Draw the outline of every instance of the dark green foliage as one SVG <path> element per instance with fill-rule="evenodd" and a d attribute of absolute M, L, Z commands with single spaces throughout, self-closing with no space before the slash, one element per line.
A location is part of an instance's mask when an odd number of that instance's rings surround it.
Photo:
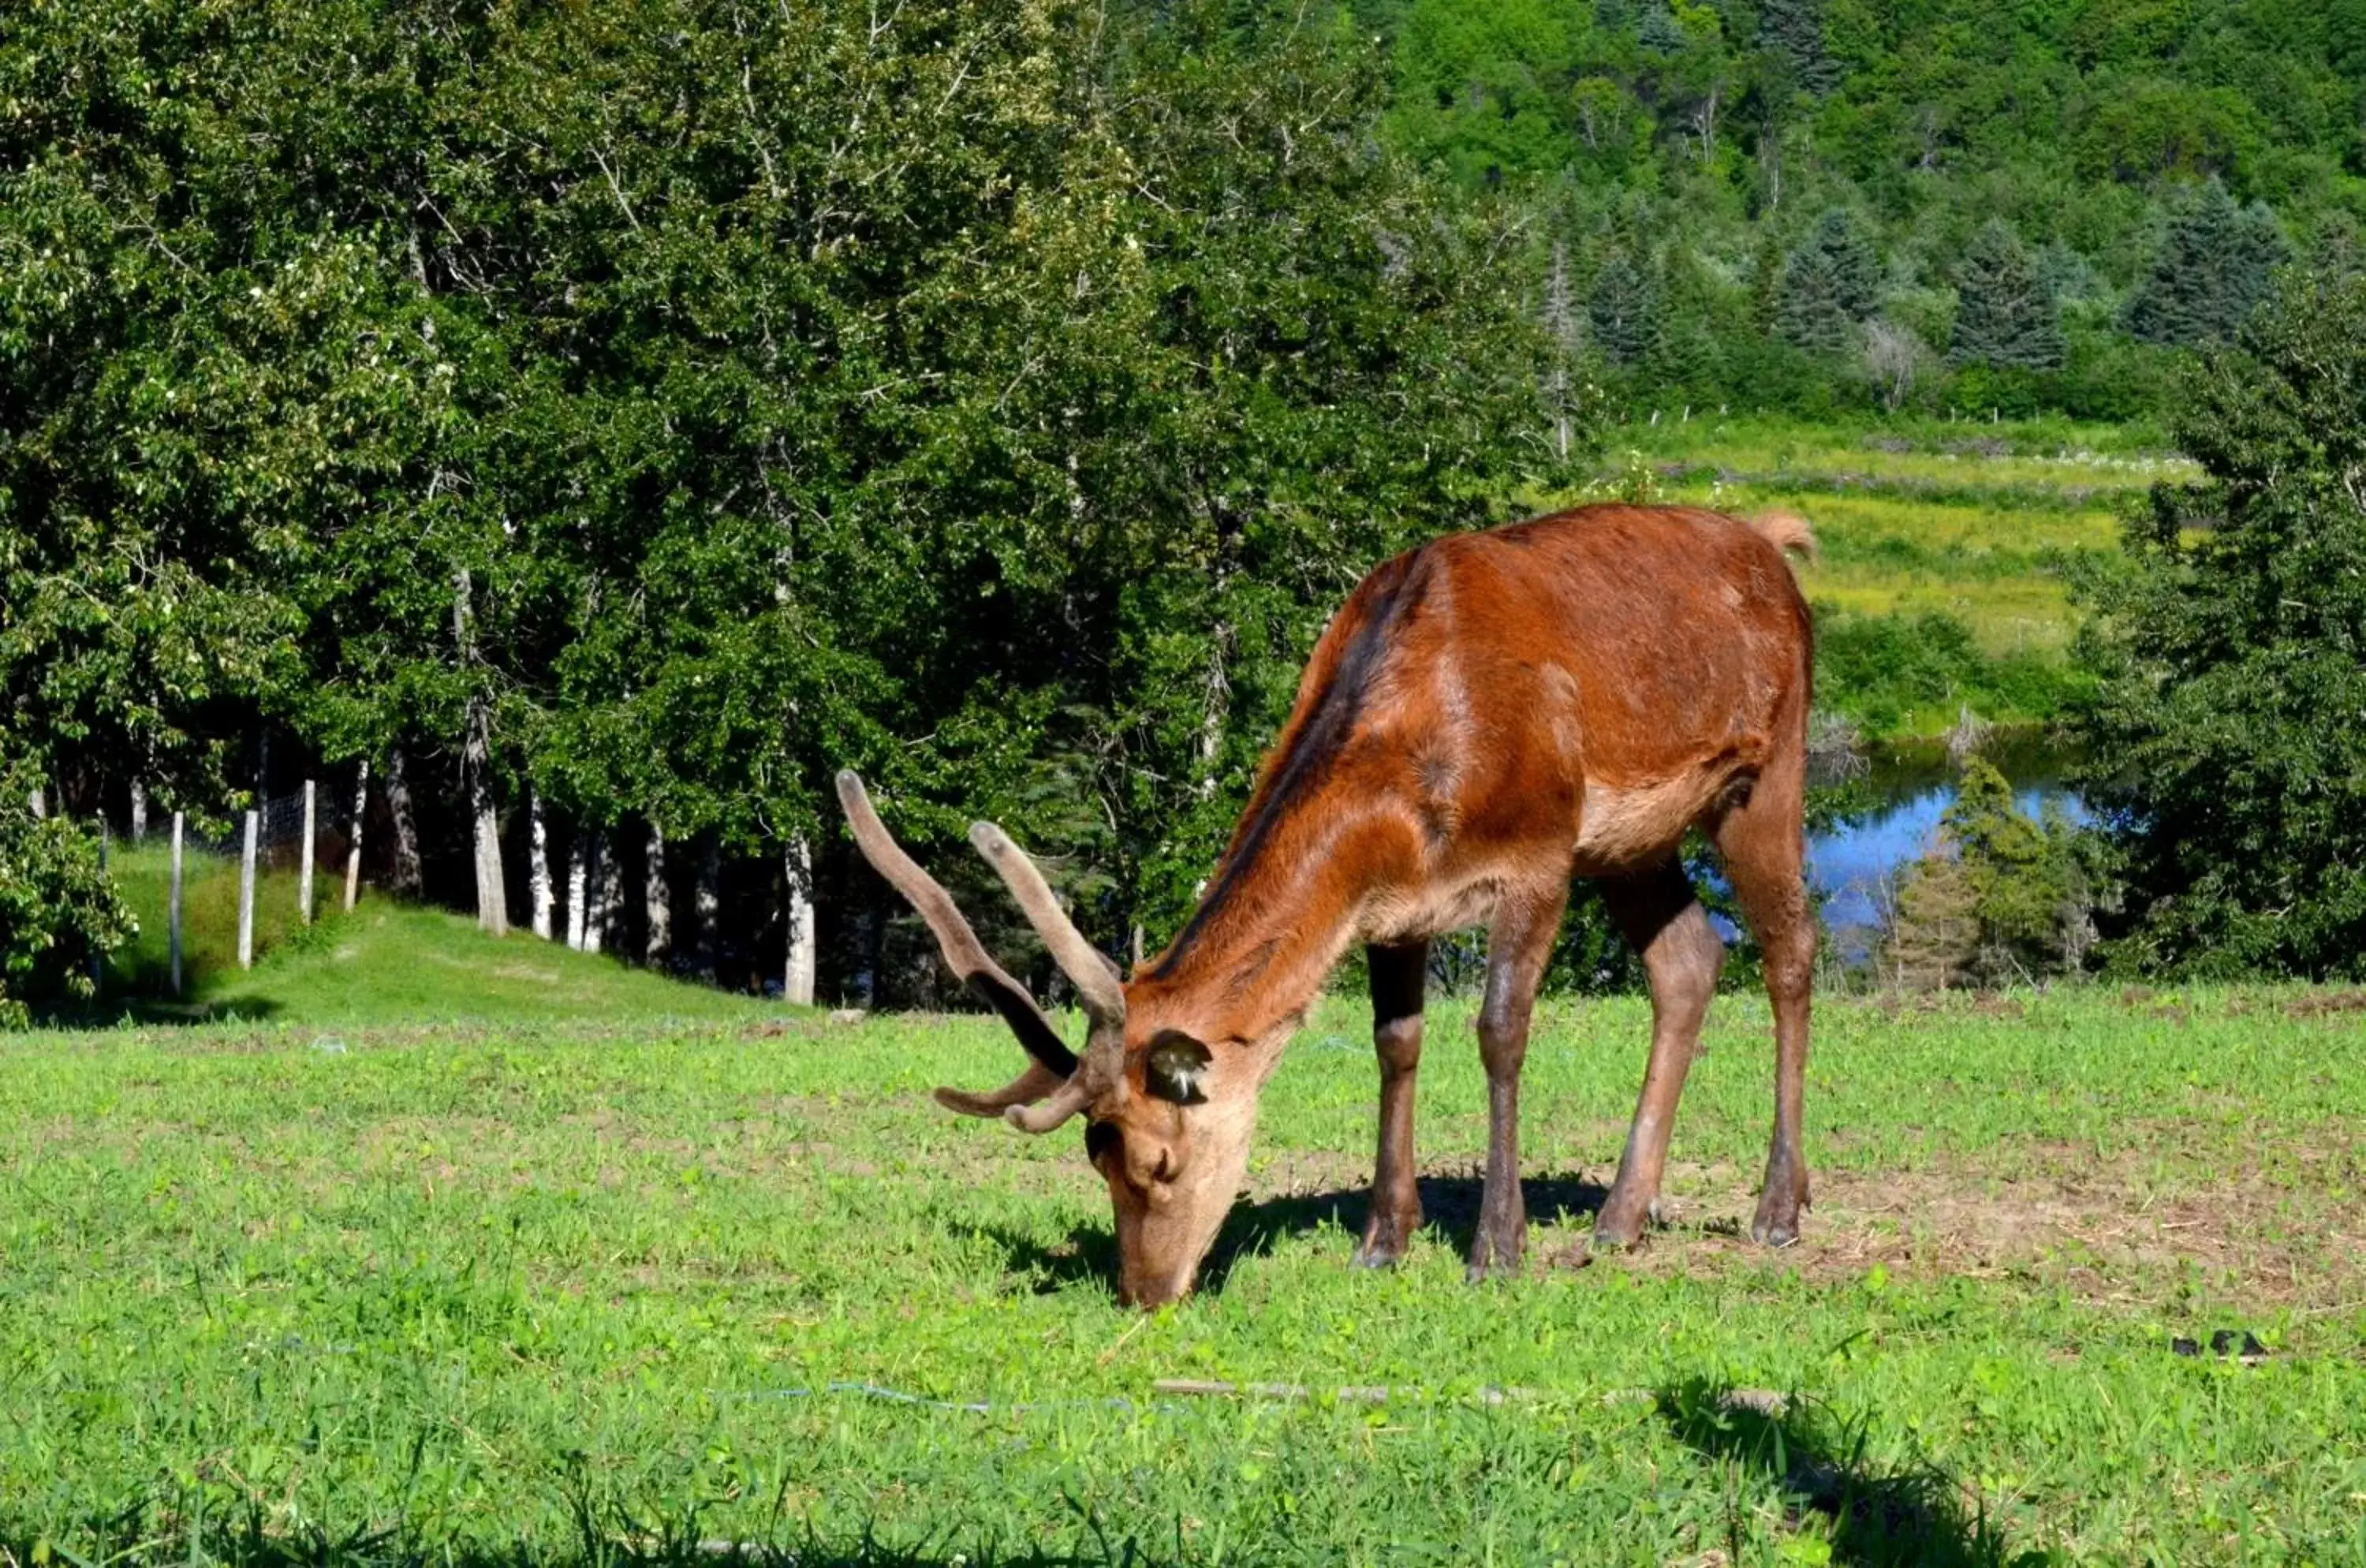
<path fill-rule="evenodd" d="M 1776 328 L 1784 340 L 1796 346 L 1819 355 L 1837 355 L 1845 349 L 1853 319 L 1843 304 L 1842 288 L 1831 255 L 1810 245 L 1793 252 L 1784 266 L 1775 317 Z"/>
<path fill-rule="evenodd" d="M 36 818 L 29 803 L 33 773 L 13 765 L 0 770 L 0 1029 L 20 1027 L 27 1021 L 26 1000 L 64 993 L 86 997 L 91 992 L 90 958 L 130 938 L 133 926 L 100 864 L 99 843 L 86 825 L 57 817 Z"/>
<path fill-rule="evenodd" d="M 1762 45 L 1774 53 L 1786 69 L 1790 81 L 1809 93 L 1826 94 L 1840 83 L 1841 69 L 1826 51 L 1822 0 L 1761 0 L 1759 6 L 1759 38 Z"/>
<path fill-rule="evenodd" d="M 1948 368 L 1920 378 L 1904 407 L 2145 414 L 2171 349 L 2224 339 L 2292 238 L 2315 255 L 2366 217 L 2366 138 L 2349 10 L 2278 0 L 1996 8 L 1959 0 L 1905 9 L 1792 0 L 1729 6 L 1684 0 L 1556 7 L 1530 0 L 1406 0 L 1364 13 L 1397 32 L 1394 96 L 1382 125 L 1403 146 L 1476 188 L 1531 193 L 1549 218 L 1531 271 L 1556 243 L 1585 254 L 1617 234 L 1639 255 L 1699 257 L 1708 288 L 1663 288 L 1661 336 L 1712 376 L 1717 401 L 1805 413 L 1896 399 L 1895 385 L 1859 374 L 1858 325 L 1886 310 L 1933 346 L 1950 342 L 1944 300 L 1984 225 L 2001 220 L 2037 255 L 2038 275 L 2065 313 L 2057 355 L 2042 325 L 2008 331 L 2003 360 L 1977 343 Z M 1618 377 L 1609 393 L 1638 412 L 1663 396 L 1655 380 Z M 2234 216 L 2191 212 L 2213 180 Z"/>
<path fill-rule="evenodd" d="M 868 768 L 900 829 L 923 845 L 986 813 L 1055 852 L 1089 929 L 1116 951 L 1137 920 L 1155 942 L 1189 908 L 1324 616 L 1365 568 L 1419 536 L 1493 519 L 1545 450 L 1544 346 L 1504 214 L 1437 187 L 1374 134 L 1389 57 L 1341 14 L 1193 4 L 1099 20 L 1003 0 L 721 9 L 684 0 L 472 15 L 362 0 L 207 12 L 91 3 L 43 6 L 0 36 L 0 702 L 25 756 L 84 818 L 144 777 L 162 805 L 232 806 L 267 730 L 308 765 L 409 756 L 430 829 L 456 817 L 453 761 L 481 721 L 496 806 L 513 811 L 531 786 L 567 826 L 701 836 L 777 868 L 785 844 L 817 844 L 833 882 L 831 771 Z M 851 944 L 862 880 L 824 920 Z"/>
<path fill-rule="evenodd" d="M 1828 210 L 1806 240 L 1790 253 L 1783 269 L 1775 311 L 1776 327 L 1786 342 L 1818 354 L 1838 355 L 1847 347 L 1851 328 L 1879 308 L 1883 274 L 1879 257 L 1861 222 L 1845 209 Z"/>
<path fill-rule="evenodd" d="M 1943 815 L 1939 841 L 1902 874 L 1883 956 L 1898 985 L 1925 989 L 2026 983 L 2079 970 L 2094 942 L 2093 910 L 2107 882 L 2102 844 L 2051 812 L 2034 820 L 2019 809 L 2004 775 L 1984 759 L 1974 755 L 1964 763 L 1956 799 Z"/>
<path fill-rule="evenodd" d="M 1587 301 L 1588 318 L 1594 343 L 1615 364 L 1630 365 L 1639 361 L 1657 339 L 1662 324 L 1659 297 L 1651 274 L 1624 249 L 1612 252 L 1598 270 Z"/>
<path fill-rule="evenodd" d="M 2056 662 L 2031 655 L 1989 656 L 1982 651 L 1963 622 L 1944 614 L 1872 616 L 1824 609 L 1819 611 L 1816 649 L 1816 689 L 1819 706 L 1848 717 L 1870 733 L 1896 733 L 1917 713 L 1946 719 L 1966 705 L 1985 718 L 2047 719 L 2062 712 L 2079 688 Z"/>
<path fill-rule="evenodd" d="M 1838 207 L 1824 213 L 1803 248 L 1825 258 L 1839 309 L 1853 320 L 1862 320 L 1877 310 L 1882 298 L 1883 272 L 1879 253 L 1863 220 L 1852 209 Z"/>
<path fill-rule="evenodd" d="M 1676 20 L 1668 0 L 1644 0 L 1638 37 L 1643 50 L 1656 54 L 1671 55 L 1682 51 L 1686 42 L 1684 31 Z"/>
<path fill-rule="evenodd" d="M 2295 276 L 2227 349 L 2213 354 L 2184 380 L 2172 405 L 2175 439 L 2205 470 L 2196 486 L 2160 486 L 2126 530 L 2127 569 L 2087 568 L 2078 586 L 2094 615 L 2081 653 L 2101 683 L 2078 727 L 2092 761 L 2084 786 L 2128 856 L 2131 926 L 2118 950 L 2125 963 L 2188 971 L 2265 969 L 2315 976 L 2366 976 L 2366 279 Z"/>
<path fill-rule="evenodd" d="M 2064 344 L 2056 301 L 2026 249 L 2003 221 L 1993 219 L 1974 236 L 1957 273 L 1958 304 L 1949 357 L 1953 364 L 1978 364 L 2041 370 L 2057 369 L 2064 360 Z"/>
<path fill-rule="evenodd" d="M 2272 214 L 2257 203 L 2239 209 L 2220 181 L 2214 177 L 2196 189 L 2173 214 L 2155 261 L 2130 306 L 2127 323 L 2135 335 L 2151 342 L 2188 346 L 2230 339 L 2268 291 L 2273 269 L 2290 254 Z"/>

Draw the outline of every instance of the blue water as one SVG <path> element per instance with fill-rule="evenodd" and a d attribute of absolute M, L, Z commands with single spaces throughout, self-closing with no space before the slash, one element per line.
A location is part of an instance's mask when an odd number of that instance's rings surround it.
<path fill-rule="evenodd" d="M 1827 831 L 1810 835 L 1808 852 L 1809 883 L 1824 898 L 1825 921 L 1835 932 L 1877 925 L 1883 913 L 1882 885 L 1906 864 L 1928 852 L 1935 844 L 1943 815 L 1956 798 L 1956 785 L 1951 781 L 1917 783 L 1900 791 L 1888 803 Z M 2034 818 L 2050 807 L 2073 823 L 2085 823 L 2091 817 L 2077 795 L 2058 782 L 2023 783 L 2015 791 L 2016 806 Z"/>

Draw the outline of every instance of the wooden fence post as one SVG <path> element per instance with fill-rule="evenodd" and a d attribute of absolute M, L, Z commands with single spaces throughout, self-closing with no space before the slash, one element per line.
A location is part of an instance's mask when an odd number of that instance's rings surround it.
<path fill-rule="evenodd" d="M 303 785 L 303 815 L 300 856 L 299 901 L 302 922 L 308 926 L 312 923 L 313 907 L 315 847 L 315 815 L 316 789 L 315 781 L 307 778 Z"/>
<path fill-rule="evenodd" d="M 184 813 L 176 809 L 173 814 L 170 881 L 168 906 L 168 942 L 171 991 L 176 998 L 182 994 L 182 927 Z"/>
<path fill-rule="evenodd" d="M 253 923 L 255 886 L 259 814 L 254 808 L 245 811 L 239 906 L 238 956 L 241 970 L 251 969 L 253 959 Z"/>

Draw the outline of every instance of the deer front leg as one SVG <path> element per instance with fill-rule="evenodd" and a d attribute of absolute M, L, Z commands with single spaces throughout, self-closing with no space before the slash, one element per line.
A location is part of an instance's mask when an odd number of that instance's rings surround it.
<path fill-rule="evenodd" d="M 1679 864 L 1672 863 L 1652 872 L 1602 883 L 1606 906 L 1627 939 L 1644 963 L 1652 1003 L 1653 1031 L 1648 1066 L 1617 1179 L 1596 1220 L 1592 1245 L 1603 1249 L 1635 1246 L 1654 1216 L 1674 1114 L 1723 963 L 1724 948 Z"/>
<path fill-rule="evenodd" d="M 1516 1274 L 1525 1243 L 1527 1224 L 1518 1168 L 1518 1085 L 1536 996 L 1568 896 L 1565 879 L 1551 896 L 1505 903 L 1490 931 L 1489 968 L 1478 1030 L 1489 1091 L 1489 1143 L 1479 1225 L 1472 1242 L 1467 1274 L 1471 1281 Z"/>
<path fill-rule="evenodd" d="M 1419 942 L 1395 946 L 1371 945 L 1368 950 L 1374 1039 L 1381 1078 L 1376 1168 L 1366 1228 L 1353 1260 L 1358 1267 L 1386 1267 L 1400 1261 L 1423 1218 L 1416 1181 L 1413 1131 L 1415 1078 L 1423 1035 L 1423 1008 L 1427 943 Z"/>

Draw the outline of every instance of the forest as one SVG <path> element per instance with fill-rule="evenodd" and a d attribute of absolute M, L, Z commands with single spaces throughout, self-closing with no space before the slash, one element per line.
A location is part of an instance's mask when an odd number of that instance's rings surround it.
<path fill-rule="evenodd" d="M 2079 863 L 2119 886 L 2100 957 L 2141 967 L 2354 973 L 2366 909 L 2353 851 L 2356 744 L 2320 722 L 2359 693 L 2360 359 L 2366 359 L 2366 4 L 1112 4 L 651 0 L 596 7 L 434 0 L 33 0 L 0 21 L 0 1008 L 69 993 L 130 921 L 102 864 L 97 824 L 179 809 L 211 830 L 304 777 L 363 801 L 372 882 L 513 922 L 551 864 L 600 860 L 703 912 L 698 962 L 733 986 L 760 987 L 810 920 L 827 997 L 926 985 L 923 951 L 844 846 L 828 802 L 836 768 L 862 768 L 911 842 L 950 846 L 978 815 L 1044 850 L 1087 931 L 1113 955 L 1160 942 L 1189 909 L 1329 611 L 1373 562 L 1431 536 L 1621 490 L 1623 433 L 1710 408 L 1874 429 L 2008 417 L 2113 422 L 2201 463 L 2129 508 L 2127 548 L 2060 564 L 2088 620 L 2032 704 L 2081 734 L 2108 829 Z M 1834 620 L 1823 686 L 1836 705 L 1919 658 L 2002 685 L 1944 620 Z M 637 915 L 616 946 L 683 964 Z"/>

